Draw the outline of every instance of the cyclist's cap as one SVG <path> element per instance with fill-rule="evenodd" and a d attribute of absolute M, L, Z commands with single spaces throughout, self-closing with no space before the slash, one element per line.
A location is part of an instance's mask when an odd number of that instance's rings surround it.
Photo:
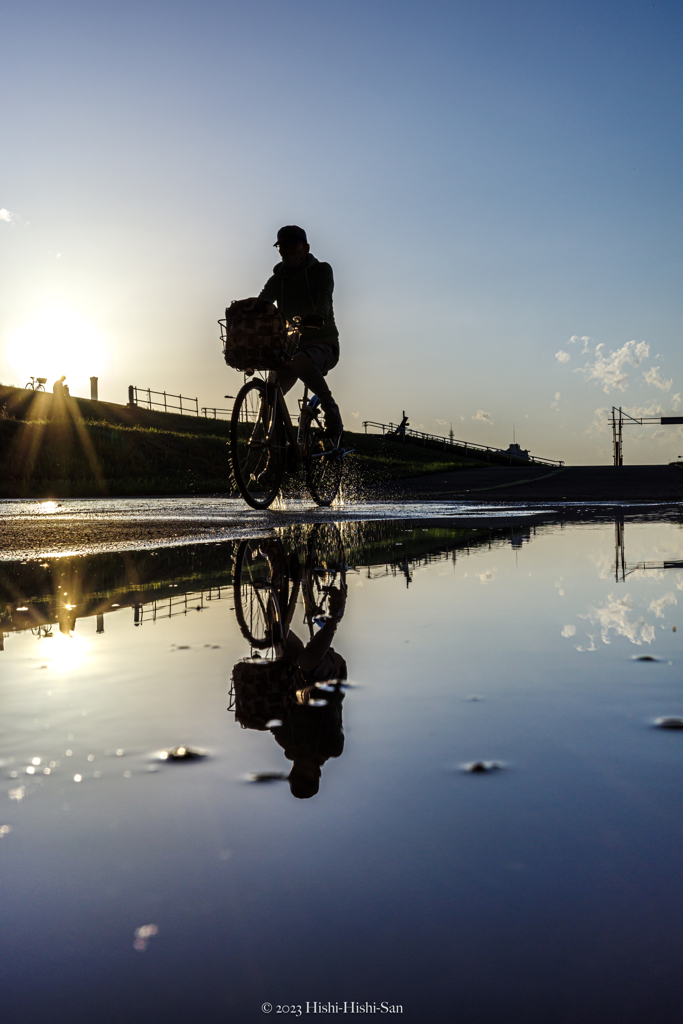
<path fill-rule="evenodd" d="M 302 242 L 307 243 L 307 238 L 306 233 L 301 227 L 294 225 L 286 225 L 278 230 L 276 243 L 274 243 L 274 247 L 284 244 L 290 244 L 298 242 Z"/>

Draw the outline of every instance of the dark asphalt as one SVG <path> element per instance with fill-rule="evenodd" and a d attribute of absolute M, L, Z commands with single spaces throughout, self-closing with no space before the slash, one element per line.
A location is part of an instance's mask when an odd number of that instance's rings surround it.
<path fill-rule="evenodd" d="M 494 467 L 435 474 L 398 481 L 384 486 L 377 495 L 405 499 L 494 501 L 498 503 L 577 501 L 634 502 L 683 501 L 683 470 L 676 466 L 661 466 L 570 466 L 559 469 L 538 466 L 520 467 Z"/>

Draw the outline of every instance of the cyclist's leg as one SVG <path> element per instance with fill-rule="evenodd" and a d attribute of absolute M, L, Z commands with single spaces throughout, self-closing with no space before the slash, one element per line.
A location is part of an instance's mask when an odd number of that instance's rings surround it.
<path fill-rule="evenodd" d="M 338 362 L 338 355 L 331 346 L 320 344 L 305 350 L 297 352 L 280 378 L 283 393 L 287 392 L 299 378 L 320 400 L 325 416 L 326 431 L 333 436 L 342 432 L 342 420 L 338 406 L 334 399 L 324 376 Z"/>

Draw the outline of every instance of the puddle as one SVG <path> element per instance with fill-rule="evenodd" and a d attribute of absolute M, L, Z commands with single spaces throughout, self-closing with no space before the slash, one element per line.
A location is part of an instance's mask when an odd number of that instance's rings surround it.
<path fill-rule="evenodd" d="M 683 729 L 683 699 L 678 672 L 683 604 L 683 534 L 677 521 L 657 521 L 653 512 L 592 514 L 583 503 L 581 522 L 530 509 L 464 521 L 454 514 L 427 517 L 424 504 L 361 521 L 332 512 L 314 525 L 288 507 L 286 520 L 271 514 L 217 542 L 3 560 L 0 566 L 0 689 L 3 707 L 0 759 L 0 842 L 5 978 L 3 998 L 15 1020 L 48 1019 L 54 1005 L 71 1020 L 201 1017 L 242 1022 L 263 1017 L 262 1006 L 350 1005 L 404 1006 L 403 1020 L 451 1023 L 455 1015 L 475 1024 L 497 1019 L 542 1019 L 551 1003 L 572 1019 L 635 1020 L 654 976 L 679 1007 L 681 748 L 658 731 Z M 165 504 L 166 514 L 231 516 L 232 509 L 204 500 Z M 663 1001 L 640 1017 L 673 1021 Z M 492 776 L 489 783 L 454 782 L 454 773 Z M 105 505 L 83 502 L 78 515 L 105 515 Z M 629 669 L 629 660 L 658 663 L 653 673 Z M 61 501 L 48 519 L 67 514 Z"/>

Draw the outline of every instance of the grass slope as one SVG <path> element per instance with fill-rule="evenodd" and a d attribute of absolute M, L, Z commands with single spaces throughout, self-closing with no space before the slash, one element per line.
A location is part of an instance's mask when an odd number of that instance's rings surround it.
<path fill-rule="evenodd" d="M 231 478 L 228 447 L 225 436 L 205 433 L 206 423 L 202 423 L 202 433 L 71 419 L 47 421 L 0 419 L 0 497 L 71 497 L 227 493 L 236 493 Z M 347 463 L 346 484 L 359 493 L 365 485 L 451 469 L 471 467 L 479 463 L 383 436 L 348 433 L 345 437 L 345 446 L 356 450 Z M 291 493 L 302 486 L 301 474 L 288 481 L 287 491 Z"/>

